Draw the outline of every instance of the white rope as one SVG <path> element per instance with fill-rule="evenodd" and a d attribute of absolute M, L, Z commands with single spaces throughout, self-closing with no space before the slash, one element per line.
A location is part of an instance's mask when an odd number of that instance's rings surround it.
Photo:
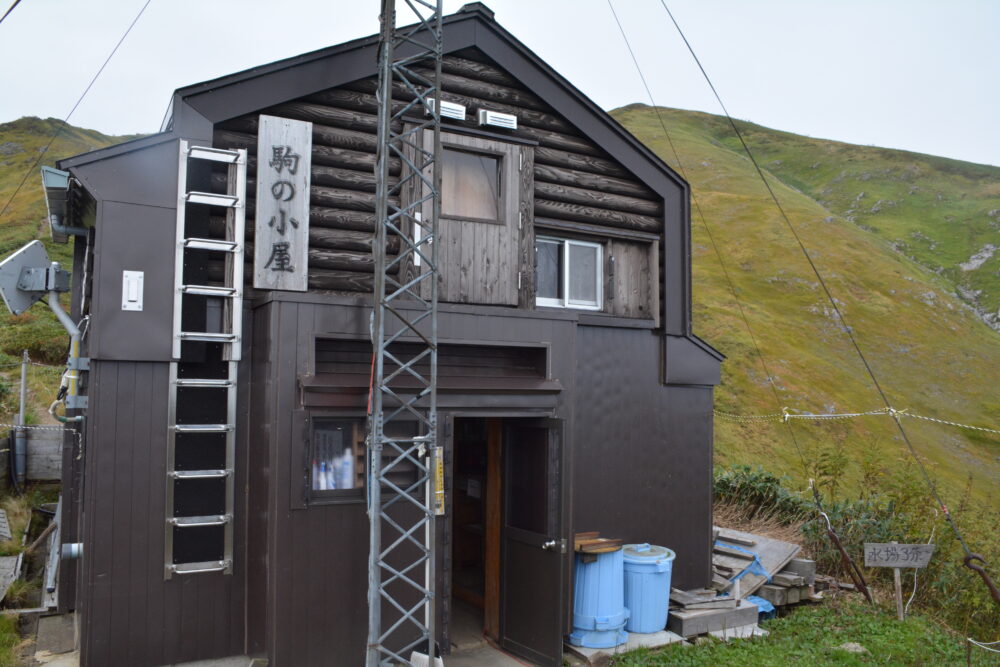
<path fill-rule="evenodd" d="M 907 409 L 898 409 L 889 407 L 863 412 L 823 414 L 803 413 L 793 413 L 787 408 L 783 408 L 782 413 L 755 415 L 742 415 L 713 410 L 714 414 L 721 418 L 737 422 L 787 422 L 792 419 L 797 419 L 815 421 L 842 420 L 851 419 L 868 416 L 887 415 L 897 419 L 901 417 L 909 417 L 955 427 L 1000 435 L 1000 429 L 977 426 L 910 413 Z"/>
<path fill-rule="evenodd" d="M 61 426 L 35 426 L 0 423 L 0 429 L 36 430 L 37 431 L 67 431 L 77 432 L 76 429 L 68 429 Z"/>
<path fill-rule="evenodd" d="M 990 648 L 994 646 L 1000 645 L 1000 641 L 988 642 L 979 642 L 975 640 L 968 636 L 967 640 L 969 643 L 985 650 L 996 653 L 1000 653 L 1000 649 L 996 648 Z"/>

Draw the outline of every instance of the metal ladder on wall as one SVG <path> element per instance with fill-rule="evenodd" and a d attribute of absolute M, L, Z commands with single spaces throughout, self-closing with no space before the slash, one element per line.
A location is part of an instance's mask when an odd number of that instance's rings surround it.
<path fill-rule="evenodd" d="M 241 349 L 247 151 L 225 150 L 193 145 L 182 139 L 179 145 L 173 324 L 173 349 L 169 372 L 166 502 L 165 576 L 208 572 L 232 573 L 237 370 Z M 224 238 L 192 237 L 187 234 L 189 205 L 209 206 L 209 211 L 225 211 Z M 191 268 L 191 252 L 225 261 L 221 285 L 191 284 L 185 280 L 185 267 Z M 188 189 L 189 166 L 196 165 L 207 170 L 221 164 L 227 167 L 227 191 L 223 194 Z M 216 330 L 185 331 L 185 313 L 202 306 L 207 323 L 209 305 L 221 305 L 221 317 Z M 189 447 L 206 447 L 222 465 L 206 469 L 177 458 L 179 444 L 187 452 Z M 217 504 L 206 511 L 203 501 L 189 499 L 208 497 Z M 202 494 L 199 485 L 216 485 L 214 493 Z M 218 485 L 224 485 L 223 499 L 219 498 Z"/>

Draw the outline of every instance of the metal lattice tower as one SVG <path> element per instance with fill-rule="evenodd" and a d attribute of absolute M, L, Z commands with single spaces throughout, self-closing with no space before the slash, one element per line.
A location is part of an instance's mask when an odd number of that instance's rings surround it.
<path fill-rule="evenodd" d="M 433 657 L 435 632 L 434 516 L 437 496 L 434 482 L 440 459 L 437 443 L 437 300 L 438 296 L 437 237 L 440 205 L 439 188 L 440 120 L 438 98 L 442 50 L 442 0 L 404 0 L 419 20 L 412 26 L 396 28 L 395 0 L 382 0 L 379 62 L 378 121 L 374 307 L 372 329 L 374 360 L 368 452 L 368 510 L 370 518 L 368 666 L 408 663 L 413 649 Z M 399 182 L 390 186 L 389 163 L 396 158 L 404 165 Z M 399 255 L 387 257 L 387 241 L 391 235 L 400 238 Z M 393 87 L 406 90 L 409 103 L 392 102 Z M 416 432 L 405 434 L 393 425 L 416 421 Z M 406 379 L 406 390 L 400 390 L 400 379 Z M 393 615 L 383 620 L 383 608 Z"/>

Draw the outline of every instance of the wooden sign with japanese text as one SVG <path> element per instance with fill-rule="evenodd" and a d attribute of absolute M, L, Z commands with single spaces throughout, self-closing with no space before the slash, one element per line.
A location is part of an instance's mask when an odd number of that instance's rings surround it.
<path fill-rule="evenodd" d="M 865 567 L 921 568 L 927 567 L 936 545 L 930 544 L 865 543 Z"/>
<path fill-rule="evenodd" d="M 271 116 L 260 115 L 258 130 L 256 212 L 254 244 L 254 288 L 306 292 L 308 275 L 308 246 L 312 123 Z"/>

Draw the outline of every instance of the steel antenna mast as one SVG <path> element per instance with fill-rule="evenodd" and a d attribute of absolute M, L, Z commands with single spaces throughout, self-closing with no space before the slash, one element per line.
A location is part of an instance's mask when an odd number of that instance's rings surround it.
<path fill-rule="evenodd" d="M 435 656 L 435 580 L 434 517 L 439 511 L 440 450 L 437 446 L 437 307 L 438 293 L 437 238 L 440 203 L 440 120 L 438 99 L 442 52 L 442 0 L 405 0 L 405 4 L 418 18 L 414 25 L 396 28 L 395 0 L 382 0 L 379 50 L 378 131 L 374 292 L 372 324 L 373 362 L 368 449 L 368 504 L 370 535 L 368 605 L 369 629 L 366 661 L 367 666 L 409 664 L 411 650 Z M 390 161 L 403 164 L 397 184 L 390 184 Z M 389 237 L 399 238 L 399 253 L 392 257 L 386 255 Z M 393 103 L 393 89 L 405 91 L 400 97 L 411 101 Z"/>

